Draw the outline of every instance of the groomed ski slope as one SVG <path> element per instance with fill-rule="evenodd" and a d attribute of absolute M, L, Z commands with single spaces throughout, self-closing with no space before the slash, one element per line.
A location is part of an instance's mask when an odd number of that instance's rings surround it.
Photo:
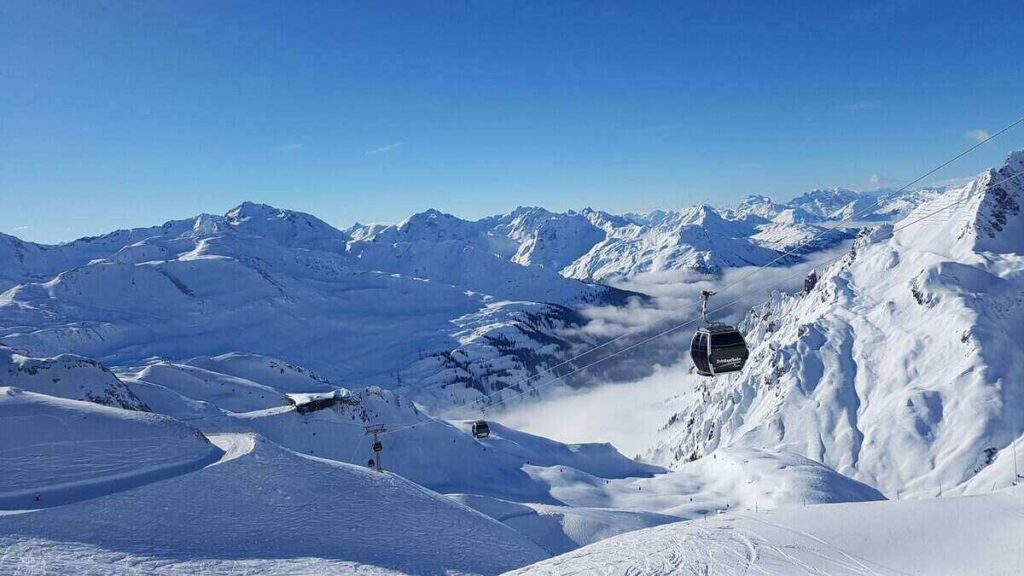
<path fill-rule="evenodd" d="M 294 453 L 255 435 L 213 435 L 226 454 L 217 465 L 131 490 L 66 506 L 0 517 L 0 574 L 376 574 L 493 574 L 540 560 L 550 555 L 509 527 L 395 475 Z"/>
<path fill-rule="evenodd" d="M 124 410 L 91 403 L 33 393 L 10 387 L 0 387 L 0 511 L 44 508 L 104 495 L 196 470 L 219 459 L 222 452 L 197 431 L 168 417 L 145 412 Z"/>
<path fill-rule="evenodd" d="M 797 507 L 770 511 L 729 513 L 712 518 L 666 525 L 617 536 L 508 574 L 517 576 L 572 575 L 632 576 L 695 575 L 856 576 L 1011 575 L 1024 574 L 1024 486 L 979 496 Z"/>

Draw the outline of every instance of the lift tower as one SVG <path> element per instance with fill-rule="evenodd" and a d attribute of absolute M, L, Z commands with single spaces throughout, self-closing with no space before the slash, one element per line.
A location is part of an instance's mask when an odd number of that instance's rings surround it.
<path fill-rule="evenodd" d="M 383 445 L 379 439 L 379 435 L 385 432 L 387 428 L 382 424 L 377 424 L 366 426 L 364 434 L 373 436 L 373 440 L 372 449 L 374 453 L 375 468 L 378 472 L 382 472 L 381 453 L 383 449 Z"/>

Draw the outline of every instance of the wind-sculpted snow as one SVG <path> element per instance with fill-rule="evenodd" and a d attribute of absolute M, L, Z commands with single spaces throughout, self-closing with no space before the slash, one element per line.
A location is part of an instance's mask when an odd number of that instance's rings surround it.
<path fill-rule="evenodd" d="M 144 412 L 126 410 L 28 392 L 16 388 L 0 387 L 0 509 L 29 509 L 55 506 L 125 489 L 196 469 L 216 459 L 221 452 L 195 430 L 167 417 Z"/>
<path fill-rule="evenodd" d="M 1024 167 L 1020 153 L 1012 155 L 1005 166 L 920 206 L 902 221 L 863 233 L 846 256 L 822 272 L 811 293 L 777 296 L 749 314 L 742 327 L 753 346 L 750 363 L 741 374 L 703 382 L 691 407 L 671 418 L 654 458 L 671 467 L 708 455 L 721 446 L 771 447 L 800 453 L 891 495 L 930 496 L 956 491 L 993 462 L 1002 450 L 1024 433 L 1024 392 L 1019 375 L 1024 373 L 1024 353 L 1019 345 L 1024 337 L 1024 231 L 1020 207 L 1024 197 Z M 989 489 L 1009 484 L 1012 473 L 991 479 Z"/>
<path fill-rule="evenodd" d="M 545 558 L 547 553 L 511 528 L 393 474 L 296 454 L 257 437 L 252 451 L 195 472 L 101 498 L 37 512 L 0 517 L 0 572 L 27 574 L 75 573 L 134 574 L 223 574 L 336 573 L 493 574 Z"/>

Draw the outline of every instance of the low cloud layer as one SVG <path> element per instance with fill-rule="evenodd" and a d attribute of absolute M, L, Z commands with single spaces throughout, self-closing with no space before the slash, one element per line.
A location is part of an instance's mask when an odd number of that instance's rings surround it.
<path fill-rule="evenodd" d="M 607 384 L 583 391 L 566 393 L 537 403 L 522 405 L 496 416 L 497 420 L 508 426 L 564 442 L 576 443 L 589 442 L 610 442 L 624 454 L 630 457 L 644 454 L 656 442 L 658 430 L 672 414 L 683 406 L 698 377 L 689 373 L 688 366 L 678 365 L 670 368 L 657 368 L 653 375 L 633 382 L 614 384 Z"/>
<path fill-rule="evenodd" d="M 620 368 L 618 382 L 607 383 L 607 371 L 596 369 L 587 371 L 591 384 L 581 390 L 569 391 L 562 387 L 552 386 L 543 391 L 546 399 L 518 405 L 494 417 L 504 424 L 565 442 L 611 442 L 628 457 L 646 453 L 656 442 L 658 429 L 691 398 L 688 394 L 700 377 L 690 372 L 687 343 L 699 321 L 700 306 L 699 295 L 702 289 L 718 290 L 710 308 L 729 305 L 714 315 L 713 319 L 735 323 L 752 307 L 767 300 L 772 291 L 799 291 L 806 274 L 848 251 L 849 241 L 834 248 L 814 254 L 808 260 L 789 267 L 752 267 L 728 269 L 718 278 L 685 271 L 670 271 L 642 274 L 617 286 L 651 295 L 654 301 L 644 305 L 635 303 L 629 306 L 592 308 L 583 312 L 591 321 L 582 331 L 600 344 L 614 338 L 621 338 L 598 355 L 630 346 L 660 332 L 683 323 L 690 323 L 665 337 L 656 339 L 631 352 L 625 371 L 636 376 L 624 379 Z M 607 364 L 622 363 L 622 356 L 600 363 Z"/>
<path fill-rule="evenodd" d="M 592 308 L 585 310 L 584 314 L 590 321 L 582 331 L 587 334 L 602 338 L 612 338 L 625 334 L 652 334 L 675 323 L 692 322 L 695 327 L 700 315 L 700 291 L 707 289 L 717 292 L 710 302 L 710 310 L 722 308 L 713 314 L 715 320 L 736 323 L 753 306 L 768 300 L 773 291 L 796 291 L 801 289 L 804 276 L 811 270 L 849 250 L 849 242 L 845 242 L 834 248 L 813 254 L 807 260 L 788 267 L 750 267 L 726 269 L 720 277 L 708 276 L 685 270 L 662 271 L 639 274 L 629 281 L 616 284 L 616 287 L 643 293 L 653 297 L 653 302 L 646 304 L 634 303 L 629 306 Z"/>

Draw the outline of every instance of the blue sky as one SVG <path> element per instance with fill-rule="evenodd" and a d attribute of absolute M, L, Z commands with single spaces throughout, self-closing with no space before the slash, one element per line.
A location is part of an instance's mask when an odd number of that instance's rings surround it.
<path fill-rule="evenodd" d="M 555 2 L 443 1 L 345 2 L 42 2 L 14 0 L 0 8 L 0 231 L 35 241 L 53 242 L 207 212 L 220 213 L 247 199 L 314 213 L 335 225 L 396 220 L 430 207 L 474 218 L 524 205 L 633 211 L 735 201 L 752 192 L 784 199 L 821 185 L 858 187 L 909 180 L 970 144 L 979 130 L 992 132 L 1024 114 L 1024 15 L 1018 2 Z M 1000 163 L 1007 150 L 1024 147 L 1022 127 L 935 177 L 960 177 Z"/>

